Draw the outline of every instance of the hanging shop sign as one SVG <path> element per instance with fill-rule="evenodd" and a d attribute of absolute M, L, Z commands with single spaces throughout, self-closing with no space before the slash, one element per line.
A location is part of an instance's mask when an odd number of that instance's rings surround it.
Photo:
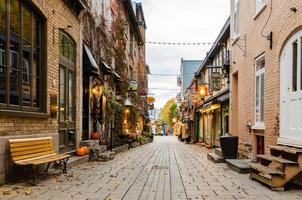
<path fill-rule="evenodd" d="M 148 104 L 154 103 L 155 102 L 155 98 L 151 96 L 148 96 L 147 99 Z"/>
<path fill-rule="evenodd" d="M 143 96 L 147 96 L 148 92 L 146 89 L 140 89 L 139 91 L 139 95 Z"/>
<path fill-rule="evenodd" d="M 128 91 L 137 91 L 138 89 L 138 83 L 136 81 L 132 80 L 129 82 Z"/>
<path fill-rule="evenodd" d="M 214 91 L 219 91 L 221 89 L 222 81 L 222 74 L 219 72 L 212 72 L 211 75 L 211 90 Z"/>

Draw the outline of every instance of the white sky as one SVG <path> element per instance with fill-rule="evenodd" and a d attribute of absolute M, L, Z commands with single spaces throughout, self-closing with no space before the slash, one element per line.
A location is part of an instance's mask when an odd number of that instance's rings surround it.
<path fill-rule="evenodd" d="M 148 41 L 177 42 L 214 42 L 229 15 L 230 10 L 229 5 L 229 0 L 141 0 L 138 2 L 142 2 L 144 11 L 147 28 L 146 39 Z M 212 47 L 208 45 L 204 46 L 174 46 L 147 44 L 146 53 L 146 62 L 150 67 L 151 73 L 155 74 L 160 73 L 180 74 L 180 62 L 181 58 L 188 59 L 195 59 L 200 60 L 204 58 L 207 51 Z M 176 77 L 167 77 L 149 76 L 149 88 L 170 88 L 177 89 L 176 81 Z M 166 101 L 176 96 L 177 91 L 172 91 L 150 90 L 150 93 L 154 93 L 156 98 L 155 107 L 160 109 L 166 102 Z"/>

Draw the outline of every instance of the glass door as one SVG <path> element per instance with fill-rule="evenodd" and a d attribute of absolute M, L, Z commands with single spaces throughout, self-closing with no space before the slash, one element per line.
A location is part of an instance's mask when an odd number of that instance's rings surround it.
<path fill-rule="evenodd" d="M 69 69 L 63 66 L 60 66 L 60 70 L 59 99 L 59 143 L 60 151 L 62 152 L 66 152 L 71 151 L 75 149 L 75 114 L 76 110 L 75 105 L 75 77 L 73 72 Z"/>

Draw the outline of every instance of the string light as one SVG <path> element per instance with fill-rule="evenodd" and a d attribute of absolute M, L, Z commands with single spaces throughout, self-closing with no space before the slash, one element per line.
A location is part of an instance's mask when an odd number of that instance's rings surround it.
<path fill-rule="evenodd" d="M 144 42 L 142 43 L 146 44 L 162 45 L 177 46 L 191 46 L 189 45 L 199 46 L 216 45 L 222 46 L 220 45 L 227 45 L 224 43 L 206 42 L 168 42 L 152 41 L 146 41 Z M 130 43 L 141 44 L 143 44 L 141 43 L 139 43 L 135 41 L 126 40 L 126 42 Z"/>
<path fill-rule="evenodd" d="M 156 90 L 169 91 L 179 91 L 182 89 L 170 88 L 147 88 L 150 90 Z"/>
<path fill-rule="evenodd" d="M 136 74 L 141 74 L 151 76 L 182 76 L 180 75 L 182 74 L 178 74 L 170 73 L 172 74 L 166 73 L 161 73 L 149 74 L 136 72 L 132 72 Z M 194 73 L 184 73 L 184 74 L 181 75 L 194 75 L 196 74 Z"/>

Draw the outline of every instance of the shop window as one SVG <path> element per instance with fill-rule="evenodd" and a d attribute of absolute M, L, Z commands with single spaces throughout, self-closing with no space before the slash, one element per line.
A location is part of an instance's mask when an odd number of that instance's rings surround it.
<path fill-rule="evenodd" d="M 265 64 L 265 59 L 264 55 L 263 55 L 256 59 L 256 108 L 255 112 L 256 116 L 256 125 L 263 125 L 264 123 L 264 82 Z"/>
<path fill-rule="evenodd" d="M 41 90 L 42 81 L 41 72 L 42 63 L 41 62 L 42 54 L 41 50 L 42 46 L 41 38 L 43 23 L 41 20 L 42 18 L 23 1 L 19 0 L 0 0 L 0 109 L 41 112 L 41 97 L 43 93 Z M 8 26 L 6 22 L 9 17 L 10 25 Z M 7 58 L 10 61 L 8 66 Z M 10 41 L 6 39 L 10 37 Z M 10 49 L 7 51 L 7 46 Z"/>

